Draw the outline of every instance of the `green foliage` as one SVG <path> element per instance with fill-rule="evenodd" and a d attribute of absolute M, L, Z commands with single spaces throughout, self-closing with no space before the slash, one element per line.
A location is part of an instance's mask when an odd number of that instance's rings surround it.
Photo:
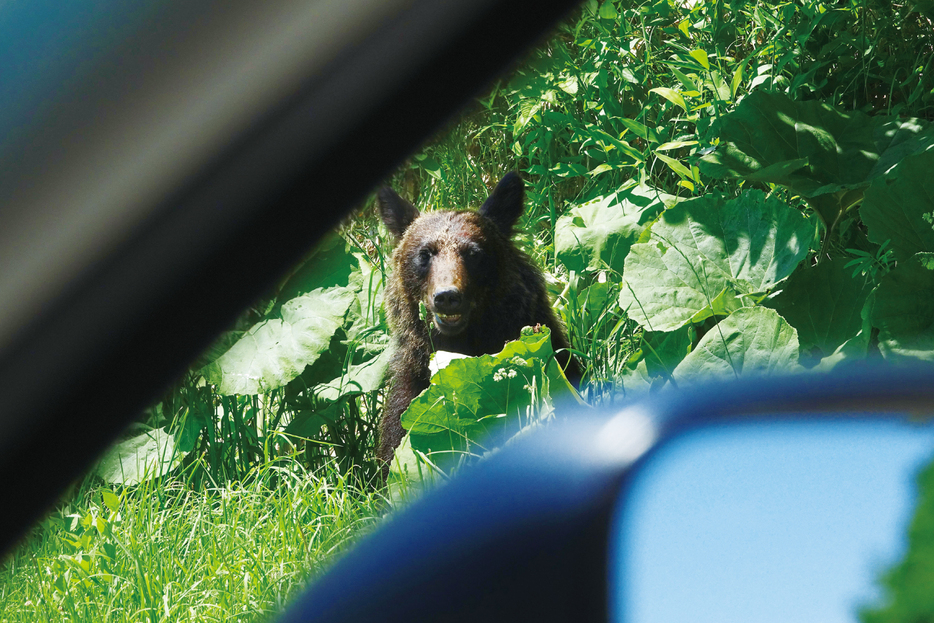
<path fill-rule="evenodd" d="M 173 469 L 195 465 L 194 482 L 218 483 L 243 477 L 255 467 L 300 448 L 307 465 L 321 467 L 335 458 L 343 471 L 360 470 L 366 479 L 377 471 L 369 452 L 374 443 L 382 381 L 388 362 L 387 331 L 380 312 L 383 274 L 372 267 L 367 256 L 352 253 L 344 236 L 332 234 L 279 284 L 274 293 L 243 316 L 240 325 L 222 336 L 148 415 L 149 431 L 113 447 L 97 472 L 110 483 L 134 484 L 143 479 L 163 477 Z"/>
<path fill-rule="evenodd" d="M 865 608 L 860 613 L 860 620 L 864 623 L 915 623 L 934 619 L 934 593 L 931 589 L 934 584 L 934 463 L 930 463 L 917 477 L 917 485 L 919 496 L 914 515 L 908 531 L 906 554 L 902 560 L 883 575 L 881 583 L 884 589 L 883 603 L 874 608 Z"/>
<path fill-rule="evenodd" d="M 934 135 L 923 121 L 881 116 L 871 116 L 858 112 L 843 112 L 825 103 L 815 101 L 797 102 L 782 94 L 757 90 L 745 98 L 735 110 L 720 120 L 720 144 L 717 151 L 700 159 L 703 171 L 720 178 L 736 177 L 755 182 L 768 182 L 788 186 L 796 193 L 809 197 L 862 187 L 886 172 L 907 155 L 929 148 L 934 142 Z"/>
<path fill-rule="evenodd" d="M 879 244 L 889 241 L 895 258 L 903 261 L 920 252 L 934 252 L 934 197 L 931 193 L 930 179 L 934 168 L 934 149 L 919 154 L 906 157 L 891 174 L 874 182 L 866 192 L 865 199 L 860 209 L 860 215 L 867 227 L 869 240 Z"/>
<path fill-rule="evenodd" d="M 260 466 L 244 481 L 206 490 L 194 490 L 188 480 L 174 483 L 149 481 L 133 487 L 102 488 L 87 481 L 68 503 L 50 514 L 36 530 L 35 536 L 9 555 L 0 574 L 0 612 L 4 621 L 12 622 L 237 621 L 253 621 L 272 616 L 297 591 L 347 546 L 352 535 L 361 533 L 376 522 L 384 500 L 333 469 L 310 473 L 292 463 L 290 468 L 276 463 Z"/>
<path fill-rule="evenodd" d="M 778 200 L 753 190 L 733 200 L 713 194 L 681 203 L 666 211 L 652 227 L 647 241 L 633 246 L 627 261 L 626 284 L 620 295 L 619 304 L 635 320 L 651 331 L 668 331 L 677 329 L 690 322 L 697 323 L 713 315 L 725 315 L 743 304 L 737 297 L 765 293 L 790 274 L 807 253 L 811 226 L 800 213 Z"/>
<path fill-rule="evenodd" d="M 553 398 L 573 391 L 554 357 L 549 329 L 544 328 L 539 332 L 526 331 L 520 339 L 509 343 L 498 354 L 475 357 L 459 357 L 451 359 L 432 377 L 430 387 L 414 399 L 402 416 L 402 426 L 408 430 L 410 448 L 434 468 L 446 471 L 472 457 L 481 455 L 502 444 L 525 427 L 540 421 L 551 414 Z"/>
<path fill-rule="evenodd" d="M 682 383 L 686 380 L 701 380 L 712 377 L 734 378 L 743 375 L 795 372 L 798 367 L 799 344 L 796 331 L 775 311 L 762 307 L 741 308 L 710 330 L 675 369 L 673 375 L 676 380 Z"/>
<path fill-rule="evenodd" d="M 343 322 L 355 294 L 350 288 L 337 286 L 332 288 L 318 288 L 309 293 L 289 300 L 280 307 L 281 318 L 264 320 L 247 330 L 233 346 L 201 370 L 206 381 L 215 385 L 221 394 L 260 394 L 282 386 L 295 378 L 318 359 L 329 347 L 331 339 Z"/>
<path fill-rule="evenodd" d="M 108 483 L 132 486 L 154 477 L 161 477 L 176 467 L 180 462 L 182 457 L 177 450 L 174 437 L 160 428 L 140 434 L 115 445 L 101 462 L 97 470 L 100 477 Z"/>
<path fill-rule="evenodd" d="M 569 270 L 580 272 L 608 268 L 621 272 L 624 258 L 646 228 L 666 206 L 665 199 L 672 205 L 677 198 L 664 195 L 647 187 L 641 186 L 590 201 L 574 207 L 569 212 L 558 219 L 555 231 L 555 251 L 557 260 Z"/>
<path fill-rule="evenodd" d="M 703 171 L 715 177 L 736 177 L 752 182 L 765 182 L 784 185 L 807 200 L 824 224 L 828 239 L 833 235 L 841 217 L 858 204 L 872 181 L 888 172 L 905 157 L 934 146 L 934 130 L 927 124 L 918 120 L 879 116 L 871 117 L 857 111 L 846 113 L 820 102 L 796 102 L 781 94 L 755 91 L 744 99 L 735 111 L 724 117 L 720 124 L 721 143 L 716 152 L 703 156 L 700 162 Z"/>
<path fill-rule="evenodd" d="M 924 267 L 919 260 L 913 258 L 900 264 L 883 278 L 873 298 L 871 314 L 872 324 L 879 329 L 879 347 L 884 357 L 897 360 L 911 359 L 934 360 L 934 272 Z"/>
<path fill-rule="evenodd" d="M 846 342 L 862 331 L 868 336 L 869 329 L 864 322 L 866 304 L 872 289 L 872 283 L 865 279 L 859 279 L 854 275 L 850 276 L 841 259 L 826 261 L 814 266 L 803 264 L 791 275 L 779 293 L 768 302 L 797 332 L 801 348 L 805 352 L 818 359 L 832 354 Z"/>

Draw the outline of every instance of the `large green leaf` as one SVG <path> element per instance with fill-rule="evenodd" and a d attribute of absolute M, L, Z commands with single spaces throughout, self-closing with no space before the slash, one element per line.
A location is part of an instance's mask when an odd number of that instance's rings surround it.
<path fill-rule="evenodd" d="M 934 272 L 925 268 L 916 257 L 901 263 L 883 278 L 874 295 L 871 313 L 871 324 L 879 329 L 879 347 L 884 357 L 894 360 L 911 359 L 934 360 Z"/>
<path fill-rule="evenodd" d="M 335 332 L 344 322 L 344 317 L 355 297 L 354 291 L 346 287 L 334 287 L 325 289 L 318 289 L 289 301 L 281 307 L 282 319 L 267 320 L 253 326 L 233 347 L 202 370 L 206 380 L 216 385 L 221 394 L 256 394 L 273 389 L 291 381 L 326 350 Z"/>
<path fill-rule="evenodd" d="M 117 444 L 110 449 L 98 465 L 97 474 L 108 483 L 130 486 L 164 475 L 179 464 L 185 454 L 176 450 L 174 437 L 162 429 L 155 429 L 133 437 Z"/>
<path fill-rule="evenodd" d="M 611 194 L 575 207 L 558 219 L 555 232 L 555 247 L 558 260 L 570 270 L 580 272 L 587 268 L 596 269 L 608 267 L 622 272 L 624 258 L 645 228 L 665 207 L 662 199 L 643 192 L 640 196 L 630 193 L 626 196 Z"/>
<path fill-rule="evenodd" d="M 808 197 L 864 186 L 872 179 L 885 173 L 907 155 L 921 151 L 934 143 L 934 135 L 923 121 L 880 116 L 871 117 L 860 112 L 843 113 L 819 101 L 797 102 L 782 94 L 757 90 L 744 98 L 737 108 L 721 120 L 719 146 L 716 152 L 702 157 L 699 164 L 704 172 L 715 177 L 738 177 L 753 181 L 777 183 L 791 187 L 795 192 Z"/>
<path fill-rule="evenodd" d="M 641 348 L 646 366 L 647 373 L 652 376 L 666 378 L 670 377 L 675 368 L 689 354 L 694 338 L 694 329 L 690 326 L 685 326 L 675 331 L 669 332 L 655 332 L 647 331 L 643 333 Z"/>
<path fill-rule="evenodd" d="M 814 267 L 803 263 L 784 284 L 782 291 L 770 300 L 769 306 L 775 309 L 796 330 L 802 351 L 819 348 L 818 358 L 832 354 L 843 344 L 854 337 L 861 331 L 863 323 L 861 313 L 872 288 L 872 284 L 864 277 L 854 278 L 850 269 L 843 268 L 846 260 L 839 258 L 832 261 L 824 261 Z"/>
<path fill-rule="evenodd" d="M 284 431 L 286 435 L 304 439 L 312 439 L 318 435 L 322 426 L 335 423 L 343 417 L 343 405 L 342 401 L 336 401 L 316 410 L 304 409 L 296 411 Z"/>
<path fill-rule="evenodd" d="M 315 388 L 315 393 L 318 398 L 332 401 L 337 400 L 344 395 L 366 393 L 376 390 L 381 386 L 392 355 L 391 349 L 387 348 L 377 356 L 358 364 L 349 366 L 345 374 L 327 383 L 321 384 Z"/>
<path fill-rule="evenodd" d="M 618 397 L 628 400 L 634 400 L 639 399 L 647 395 L 653 389 L 653 379 L 647 370 L 645 358 L 635 363 L 627 364 L 616 379 L 616 390 Z M 663 386 L 665 381 L 659 381 L 659 385 Z"/>
<path fill-rule="evenodd" d="M 762 307 L 751 307 L 738 310 L 715 326 L 702 338 L 697 346 L 674 371 L 674 377 L 679 383 L 713 377 L 733 378 L 742 375 L 790 372 L 800 369 L 798 364 L 799 346 L 796 331 L 774 310 Z"/>
<path fill-rule="evenodd" d="M 906 157 L 892 173 L 873 182 L 865 194 L 865 198 L 859 212 L 868 229 L 868 238 L 880 245 L 887 240 L 891 240 L 891 246 L 897 259 L 904 260 L 919 252 L 934 252 L 934 179 L 934 149 L 923 153 Z"/>
<path fill-rule="evenodd" d="M 790 274 L 808 251 L 808 241 L 812 238 L 811 226 L 800 213 L 774 197 L 767 197 L 759 191 L 752 191 L 732 200 L 712 194 L 683 202 L 665 212 L 650 230 L 650 242 L 634 244 L 626 261 L 624 284 L 618 303 L 631 317 L 651 331 L 672 331 L 692 321 L 696 322 L 715 314 L 727 314 L 738 306 L 734 300 L 735 295 L 764 293 Z"/>
<path fill-rule="evenodd" d="M 431 458 L 432 462 L 444 469 L 452 467 L 465 456 L 481 454 L 497 446 L 535 420 L 536 406 L 548 401 L 558 392 L 572 392 L 555 359 L 548 328 L 538 333 L 525 333 L 519 340 L 508 343 L 499 354 L 453 359 L 432 377 L 430 387 L 413 400 L 401 417 L 403 427 L 408 430 L 412 449 Z"/>
<path fill-rule="evenodd" d="M 353 254 L 349 251 L 347 242 L 337 231 L 326 235 L 302 261 L 296 265 L 287 277 L 281 281 L 277 291 L 277 300 L 281 303 L 316 289 L 347 285 L 351 273 L 358 264 Z"/>

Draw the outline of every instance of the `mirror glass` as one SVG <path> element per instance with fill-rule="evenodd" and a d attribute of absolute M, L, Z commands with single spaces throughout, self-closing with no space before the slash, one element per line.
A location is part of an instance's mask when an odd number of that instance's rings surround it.
<path fill-rule="evenodd" d="M 631 623 L 686 621 L 701 623 L 819 621 L 823 623 L 853 623 L 860 620 L 860 610 L 880 606 L 884 596 L 877 582 L 883 573 L 899 561 L 906 552 L 908 529 L 918 496 L 917 476 L 934 458 L 934 427 L 892 420 L 826 421 L 733 424 L 688 432 L 662 446 L 635 475 L 617 513 L 611 560 L 611 619 Z"/>

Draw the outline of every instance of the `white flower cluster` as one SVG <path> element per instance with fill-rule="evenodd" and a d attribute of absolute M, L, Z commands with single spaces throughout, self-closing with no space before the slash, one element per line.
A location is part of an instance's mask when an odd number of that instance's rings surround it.
<path fill-rule="evenodd" d="M 517 374 L 516 370 L 512 369 L 500 368 L 494 372 L 493 380 L 497 382 L 507 378 L 516 378 Z"/>

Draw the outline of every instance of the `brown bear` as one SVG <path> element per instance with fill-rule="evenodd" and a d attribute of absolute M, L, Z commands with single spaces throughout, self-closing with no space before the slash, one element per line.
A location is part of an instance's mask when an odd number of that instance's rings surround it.
<path fill-rule="evenodd" d="M 568 351 L 570 346 L 564 330 L 551 307 L 541 271 L 511 241 L 512 229 L 523 209 L 524 183 L 515 173 L 507 173 L 478 211 L 439 211 L 423 214 L 389 187 L 378 191 L 378 205 L 382 218 L 396 244 L 385 298 L 395 351 L 389 368 L 391 386 L 380 424 L 380 440 L 377 455 L 385 474 L 404 433 L 400 418 L 412 399 L 429 386 L 429 356 L 435 349 L 475 356 L 500 352 L 506 342 L 519 338 L 522 327 L 540 324 L 550 328 L 554 349 L 564 349 L 557 356 L 569 379 L 577 385 L 581 372 Z M 429 322 L 420 321 L 419 303 L 427 308 Z"/>

